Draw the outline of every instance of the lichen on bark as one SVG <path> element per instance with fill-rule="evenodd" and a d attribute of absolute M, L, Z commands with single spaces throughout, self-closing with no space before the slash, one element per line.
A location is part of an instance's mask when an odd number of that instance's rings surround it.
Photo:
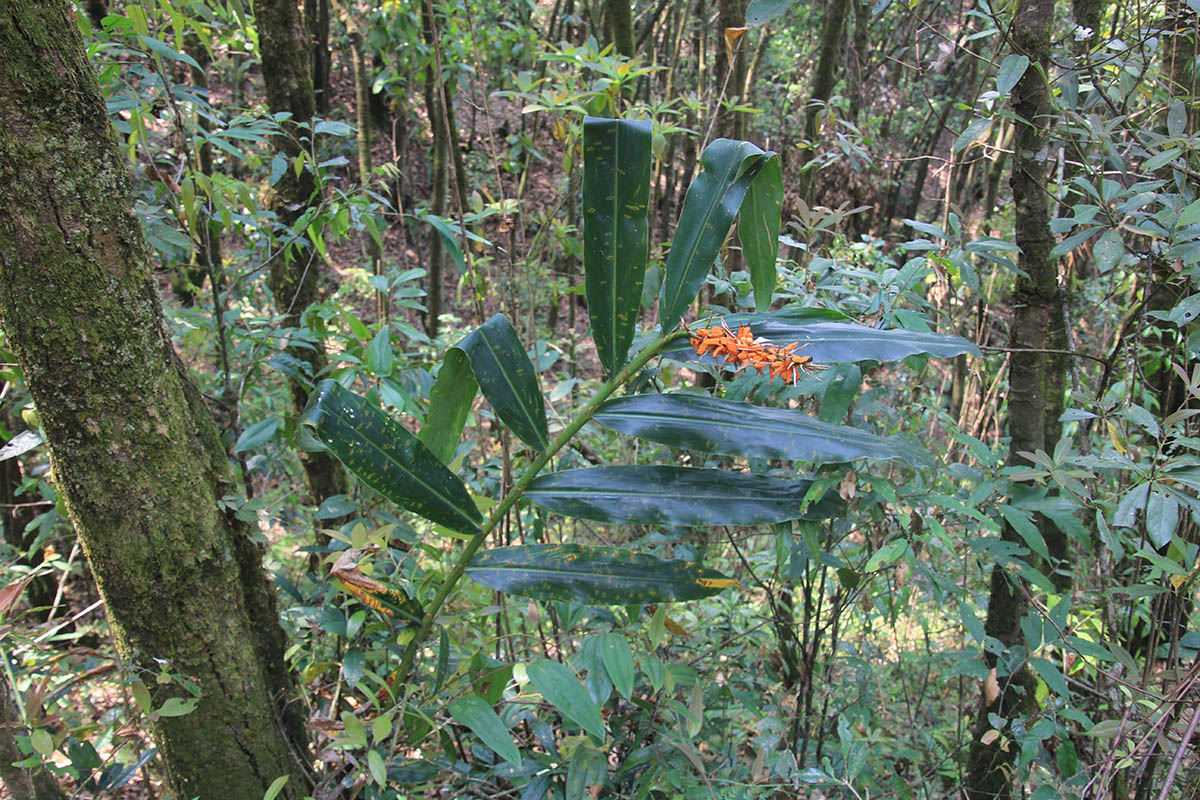
<path fill-rule="evenodd" d="M 206 408 L 174 354 L 125 172 L 100 95 L 67 3 L 0 0 L 0 169 L 0 325 L 19 360 L 47 436 L 54 477 L 96 579 L 117 645 L 131 670 L 158 672 L 161 659 L 171 673 L 193 680 L 202 695 L 196 710 L 184 716 L 159 718 L 151 728 L 175 793 L 189 797 L 258 799 L 277 776 L 292 776 L 280 797 L 301 798 L 308 781 L 303 726 L 283 701 L 289 684 L 275 602 L 256 547 L 242 524 L 222 510 L 219 499 L 233 488 L 232 475 Z M 165 684 L 156 691 L 155 704 L 181 689 Z"/>

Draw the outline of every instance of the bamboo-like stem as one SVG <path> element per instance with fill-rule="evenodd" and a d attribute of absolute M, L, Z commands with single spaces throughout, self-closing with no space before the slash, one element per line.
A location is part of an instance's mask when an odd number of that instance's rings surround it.
<path fill-rule="evenodd" d="M 469 541 L 449 574 L 430 603 L 417 632 L 406 648 L 395 673 L 397 683 L 406 680 L 416 655 L 432 628 L 439 612 L 464 575 L 468 565 L 489 534 L 503 519 L 538 474 L 562 448 L 566 446 L 606 400 L 670 343 L 688 334 L 687 330 L 674 330 L 660 336 L 618 373 L 600 386 L 596 393 L 575 418 L 528 467 L 502 500 L 495 506 L 479 532 Z"/>

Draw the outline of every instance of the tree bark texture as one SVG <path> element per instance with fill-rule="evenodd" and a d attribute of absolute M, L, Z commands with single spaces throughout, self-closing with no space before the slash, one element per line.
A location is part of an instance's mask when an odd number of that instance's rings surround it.
<path fill-rule="evenodd" d="M 631 5 L 630 0 L 607 0 L 607 10 L 611 25 L 613 37 L 613 43 L 617 53 L 630 58 L 634 56 L 635 48 Z"/>
<path fill-rule="evenodd" d="M 315 103 L 318 111 L 322 114 L 329 112 L 331 99 L 330 84 L 331 54 L 328 46 L 329 34 L 330 0 L 304 0 L 304 23 L 310 36 L 310 61 Z"/>
<path fill-rule="evenodd" d="M 1056 261 L 1048 257 L 1054 241 L 1049 228 L 1047 189 L 1050 116 L 1050 100 L 1044 72 L 1049 62 L 1050 37 L 1054 14 L 1054 0 L 1020 0 L 1012 28 L 1014 50 L 1030 57 L 1030 66 L 1012 91 L 1015 130 L 1012 178 L 1016 244 L 1020 246 L 1019 266 L 1029 278 L 1018 278 L 1013 292 L 1014 315 L 1010 336 L 1011 357 L 1008 405 L 1010 442 L 1007 464 L 1026 466 L 1030 463 L 1018 453 L 1046 448 L 1047 412 L 1056 405 L 1047 395 L 1063 386 L 1049 376 L 1060 364 L 1034 349 L 1047 349 L 1062 316 Z M 989 712 L 1007 720 L 1028 715 L 1034 703 L 1035 681 L 1022 660 L 1013 656 L 1013 649 L 1025 647 L 1019 621 L 1027 612 L 1026 590 L 1015 573 L 998 564 L 993 567 L 985 632 L 1005 645 L 1004 657 L 985 653 L 988 666 L 997 668 L 1001 693 L 993 704 L 981 703 L 968 760 L 967 793 L 970 800 L 1002 800 L 1012 796 L 1011 774 L 1020 748 L 1011 742 L 1006 751 L 998 740 L 985 745 L 979 738 L 990 729 Z M 1007 524 L 1001 536 L 1007 541 L 1021 543 L 1019 535 Z"/>
<path fill-rule="evenodd" d="M 66 2 L 40 3 L 5 0 L 0 3 L 0 211 L 0 323 L 21 366 L 47 436 L 54 477 L 92 568 L 119 651 L 129 666 L 155 675 L 161 658 L 169 671 L 194 681 L 202 696 L 192 714 L 158 719 L 151 727 L 174 792 L 185 798 L 258 800 L 276 777 L 291 776 L 281 796 L 301 798 L 305 788 L 302 721 L 283 703 L 290 681 L 283 662 L 285 639 L 258 546 L 218 502 L 233 489 L 233 477 L 210 415 L 176 357 L 162 318 L 160 299 L 132 203 L 130 184 L 95 80 Z M 155 687 L 155 705 L 184 690 L 169 683 Z"/>
<path fill-rule="evenodd" d="M 828 0 L 821 35 L 820 49 L 809 102 L 805 114 L 805 137 L 810 146 L 801 153 L 801 166 L 806 165 L 814 158 L 820 133 L 820 118 L 826 101 L 830 98 L 837 78 L 836 67 L 840 57 L 840 44 L 851 0 Z M 814 174 L 811 169 L 801 173 L 801 195 L 811 203 Z"/>
<path fill-rule="evenodd" d="M 259 0 L 255 6 L 259 40 L 268 105 L 273 112 L 290 111 L 294 122 L 308 122 L 315 115 L 315 101 L 309 67 L 310 53 L 297 7 L 292 0 Z M 304 311 L 318 299 L 321 260 L 313 247 L 292 247 L 291 254 L 271 260 L 269 280 L 275 303 L 286 328 L 302 329 Z M 287 169 L 276 185 L 272 205 L 284 226 L 293 227 L 315 201 L 316 187 L 313 173 L 306 168 L 298 176 L 293 169 Z M 342 466 L 328 453 L 300 451 L 300 457 L 308 490 L 317 505 L 330 497 L 347 492 L 348 482 Z M 291 346 L 287 353 L 308 365 L 311 379 L 317 379 L 328 364 L 322 347 Z M 292 124 L 285 123 L 285 136 L 278 137 L 276 147 L 290 159 L 301 153 L 300 137 L 306 132 Z M 289 377 L 289 386 L 297 414 L 303 410 L 308 401 L 309 383 Z"/>

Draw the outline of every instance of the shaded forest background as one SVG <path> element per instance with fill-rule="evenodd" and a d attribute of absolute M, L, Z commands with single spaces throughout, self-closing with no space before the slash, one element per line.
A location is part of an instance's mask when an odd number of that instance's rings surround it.
<path fill-rule="evenodd" d="M 1200 629 L 1194 611 L 1200 565 L 1200 444 L 1193 421 L 1200 392 L 1200 216 L 1196 8 L 1191 2 L 746 0 L 183 1 L 39 4 L 0 3 L 0 104 L 0 511 L 3 515 L 0 774 L 12 798 L 587 798 L 1188 798 L 1200 796 Z M 740 325 L 789 325 L 801 360 L 784 381 L 655 339 L 680 247 L 723 138 L 760 147 L 729 179 L 778 169 L 782 227 L 766 230 L 774 266 L 765 279 L 749 229 L 760 217 L 755 194 L 702 272 L 680 325 L 737 336 Z M 704 526 L 680 511 L 625 526 L 537 498 L 549 451 L 555 471 L 661 462 L 806 481 L 795 510 L 769 522 Z M 600 343 L 586 224 L 593 209 L 584 117 L 645 121 L 645 144 L 611 173 L 647 160 L 645 284 L 633 283 L 631 341 Z M 811 415 L 838 447 L 873 443 L 821 459 L 717 448 L 683 436 L 622 438 L 595 408 L 618 387 L 625 396 L 716 398 Z M 611 580 L 661 589 L 678 602 L 611 600 L 463 580 L 476 548 L 534 545 L 625 547 L 663 560 Z M 420 440 L 470 499 L 465 523 L 407 504 L 328 438 L 329 380 L 356 396 L 345 408 L 388 412 L 392 441 Z M 488 378 L 533 381 L 516 410 L 544 409 L 531 428 L 514 423 Z M 498 342 L 500 313 L 517 342 L 490 373 L 475 361 L 481 342 Z M 836 351 L 804 325 L 847 325 Z M 667 572 L 678 559 L 717 570 L 703 579 Z M 711 501 L 714 514 L 742 503 L 734 492 Z"/>

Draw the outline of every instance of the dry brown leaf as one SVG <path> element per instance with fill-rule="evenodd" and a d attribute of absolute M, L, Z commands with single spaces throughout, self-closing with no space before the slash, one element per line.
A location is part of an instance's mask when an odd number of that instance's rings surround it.
<path fill-rule="evenodd" d="M 844 477 L 839 486 L 839 496 L 844 500 L 848 502 L 856 496 L 856 471 L 850 471 Z"/>
<path fill-rule="evenodd" d="M 988 676 L 985 680 L 983 685 L 985 700 L 985 706 L 990 706 L 1000 695 L 1000 688 L 997 677 L 997 670 L 993 667 L 989 672 Z"/>
<path fill-rule="evenodd" d="M 669 617 L 664 618 L 664 627 L 669 631 L 674 634 L 685 637 L 690 637 L 691 635 L 689 631 Z"/>
<path fill-rule="evenodd" d="M 16 604 L 25 588 L 31 581 L 33 577 L 28 577 L 23 580 L 8 584 L 0 590 L 0 616 L 7 615 Z"/>
<path fill-rule="evenodd" d="M 331 569 L 331 575 L 349 586 L 354 586 L 367 591 L 379 593 L 387 591 L 387 587 L 383 584 L 370 578 L 363 574 L 357 564 L 358 559 L 364 554 L 375 548 L 356 549 L 352 548 L 346 550 L 340 555 Z"/>

